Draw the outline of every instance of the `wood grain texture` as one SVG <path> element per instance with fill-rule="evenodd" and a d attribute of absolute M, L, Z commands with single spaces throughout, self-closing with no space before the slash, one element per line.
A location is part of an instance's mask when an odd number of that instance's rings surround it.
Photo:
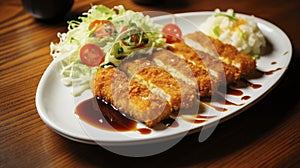
<path fill-rule="evenodd" d="M 29 15 L 23 8 L 20 0 L 11 0 L 7 1 L 1 0 L 0 5 L 0 124 L 0 167 L 117 167 L 121 165 L 125 167 L 239 167 L 300 167 L 300 88 L 297 81 L 300 69 L 300 35 L 299 31 L 300 3 L 296 0 L 281 1 L 277 0 L 254 0 L 250 1 L 218 0 L 209 1 L 199 0 L 173 1 L 169 0 L 161 1 L 160 6 L 144 6 L 138 5 L 129 0 L 116 1 L 112 0 L 100 1 L 76 0 L 72 9 L 65 19 L 57 23 L 47 23 L 36 20 Z M 197 142 L 198 134 L 193 134 L 184 138 L 181 142 L 166 152 L 154 156 L 142 158 L 128 158 L 111 153 L 101 147 L 77 143 L 64 138 L 54 132 L 45 125 L 39 117 L 35 104 L 35 95 L 38 83 L 43 73 L 52 60 L 49 54 L 49 44 L 53 41 L 58 41 L 56 33 L 66 31 L 66 21 L 76 18 L 83 12 L 90 8 L 90 4 L 103 4 L 109 7 L 121 4 L 126 8 L 138 11 L 164 11 L 172 13 L 195 11 L 209 11 L 219 8 L 223 10 L 232 8 L 241 13 L 252 14 L 267 20 L 282 28 L 291 39 L 293 46 L 293 58 L 286 75 L 273 91 L 258 103 L 243 113 L 219 125 L 211 137 L 203 143 Z"/>

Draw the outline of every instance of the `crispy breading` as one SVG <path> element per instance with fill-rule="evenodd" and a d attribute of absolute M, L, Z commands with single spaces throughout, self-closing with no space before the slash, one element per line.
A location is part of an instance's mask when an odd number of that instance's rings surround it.
<path fill-rule="evenodd" d="M 159 95 L 155 93 L 153 93 L 144 85 L 140 83 L 133 79 L 130 82 L 129 88 L 130 104 L 131 109 L 126 110 L 130 115 L 143 122 L 149 127 L 155 126 L 158 123 L 164 119 L 168 118 L 172 112 L 171 106 L 170 106 L 168 102 Z M 133 106 L 137 110 L 133 111 L 131 110 Z"/>
<path fill-rule="evenodd" d="M 190 56 L 194 54 L 189 51 L 187 52 L 191 53 L 191 55 L 187 54 L 182 58 L 170 51 L 166 50 L 159 50 L 153 54 L 153 61 L 158 62 L 169 69 L 173 69 L 174 73 L 174 76 L 180 77 L 184 81 L 188 84 L 192 86 L 192 87 L 198 95 L 203 97 L 210 96 L 211 94 L 212 88 L 212 84 L 216 89 L 218 82 L 217 84 L 216 78 L 210 76 L 208 70 L 201 60 L 194 62 L 188 60 L 188 56 Z M 185 45 L 185 47 L 189 47 L 187 46 Z M 210 82 L 214 82 L 213 84 Z M 180 56 L 180 53 L 176 53 L 179 54 Z"/>
<path fill-rule="evenodd" d="M 205 69 L 205 73 L 200 74 L 204 74 L 199 77 L 200 82 L 199 80 L 198 83 L 200 92 L 204 86 L 204 88 L 206 87 L 211 88 L 206 84 L 213 82 L 215 82 L 213 84 L 217 87 L 219 82 L 219 84 L 224 82 L 224 77 L 223 73 L 225 73 L 225 78 L 228 84 L 239 79 L 240 75 L 238 69 L 232 66 L 226 64 L 222 62 L 218 59 L 202 51 L 196 50 L 184 43 L 176 43 L 171 47 L 170 45 L 169 49 L 180 56 L 184 57 L 187 61 L 192 63 L 193 66 L 196 66 L 196 68 L 193 68 L 196 74 L 197 71 L 204 71 Z M 208 95 L 212 93 L 210 91 L 209 94 L 202 93 L 201 96 Z M 206 78 L 206 81 L 204 81 L 203 76 L 207 77 Z M 212 80 L 213 78 L 213 81 L 209 81 Z"/>
<path fill-rule="evenodd" d="M 174 45 L 167 48 L 178 56 L 184 59 L 193 73 L 197 82 L 199 90 L 199 96 L 204 97 L 206 97 L 211 96 L 212 92 L 216 90 L 220 84 L 224 83 L 225 82 L 225 78 L 223 74 L 222 74 L 224 70 L 222 64 L 218 59 L 214 58 L 203 52 L 197 51 L 187 45 L 183 43 L 174 43 Z"/>
<path fill-rule="evenodd" d="M 248 55 L 238 51 L 235 47 L 229 44 L 225 44 L 220 41 L 220 40 L 207 36 L 202 32 L 198 31 L 196 31 L 196 32 L 185 35 L 184 38 L 186 42 L 190 42 L 191 39 L 195 44 L 197 44 L 203 50 L 211 55 L 219 58 L 224 64 L 225 71 L 230 68 L 225 66 L 225 64 L 231 67 L 231 71 L 232 69 L 234 71 L 230 73 L 226 72 L 226 74 L 234 74 L 233 78 L 228 78 L 228 83 L 230 83 L 243 77 L 245 77 L 255 71 L 256 67 L 256 62 L 252 57 Z M 233 69 L 232 67 L 236 68 L 237 69 Z M 230 80 L 233 79 L 235 80 Z"/>
<path fill-rule="evenodd" d="M 182 80 L 173 76 L 170 72 L 144 57 L 140 58 L 132 59 L 129 61 L 124 61 L 119 65 L 121 69 L 125 71 L 132 76 L 132 78 L 136 79 L 141 82 L 148 86 L 151 91 L 159 94 L 167 100 L 168 100 L 173 110 L 178 110 L 182 107 L 183 108 L 187 108 L 191 106 L 195 103 L 196 98 L 195 89 L 192 88 L 192 86 L 188 85 Z"/>
<path fill-rule="evenodd" d="M 217 51 L 220 56 L 220 59 L 228 65 L 230 65 L 237 68 L 238 69 L 240 74 L 241 74 L 241 77 L 245 77 L 254 72 L 256 68 L 256 61 L 252 57 L 248 55 L 238 51 L 235 47 L 229 44 L 225 44 L 220 41 L 216 39 L 210 38 L 212 42 L 216 48 Z"/>
<path fill-rule="evenodd" d="M 116 68 L 106 68 L 104 69 L 100 69 L 95 75 L 91 83 L 93 95 L 103 98 L 108 102 L 112 104 L 121 111 L 143 122 L 148 126 L 151 127 L 155 125 L 162 120 L 166 118 L 170 115 L 172 111 L 170 106 L 167 101 L 155 93 L 151 93 L 149 89 L 144 85 L 140 83 L 133 79 L 129 80 L 124 72 L 121 71 Z"/>

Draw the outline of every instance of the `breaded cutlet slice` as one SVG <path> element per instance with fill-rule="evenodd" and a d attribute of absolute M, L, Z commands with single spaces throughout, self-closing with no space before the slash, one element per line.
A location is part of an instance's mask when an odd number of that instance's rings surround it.
<path fill-rule="evenodd" d="M 190 66 L 190 68 L 194 73 L 199 89 L 199 97 L 208 97 L 212 95 L 212 93 L 218 90 L 219 86 L 226 84 L 229 81 L 235 81 L 238 79 L 235 75 L 237 71 L 234 67 L 228 66 L 220 61 L 219 59 L 212 56 L 202 51 L 195 50 L 195 49 L 182 42 L 180 43 L 174 43 L 167 48 L 174 53 L 179 57 L 183 58 Z"/>
<path fill-rule="evenodd" d="M 254 72 L 256 68 L 256 60 L 252 58 L 252 57 L 248 55 L 238 51 L 235 47 L 229 44 L 225 44 L 220 41 L 221 40 L 214 39 L 210 37 L 213 43 L 216 47 L 217 51 L 221 57 L 220 58 L 223 62 L 229 65 L 231 65 L 237 68 L 241 74 L 242 77 L 245 77 Z"/>
<path fill-rule="evenodd" d="M 189 108 L 194 104 L 196 100 L 196 96 L 195 91 L 191 86 L 186 84 L 185 82 L 180 79 L 177 79 L 173 76 L 166 70 L 162 67 L 160 67 L 150 60 L 144 57 L 134 59 L 132 58 L 128 61 L 124 61 L 118 66 L 133 78 L 146 85 L 152 92 L 160 95 L 168 101 L 171 106 L 172 110 L 176 111 L 182 108 Z"/>
<path fill-rule="evenodd" d="M 154 62 L 162 67 L 164 67 L 174 76 L 179 78 L 184 81 L 187 85 L 191 85 L 191 89 L 193 89 L 198 95 L 203 97 L 210 96 L 212 90 L 211 86 L 211 82 L 215 81 L 215 87 L 217 87 L 217 83 L 215 79 L 211 78 L 209 73 L 208 72 L 206 67 L 202 64 L 195 65 L 194 63 L 184 59 L 178 56 L 174 53 L 170 51 L 165 49 L 162 49 L 157 51 L 152 54 L 152 58 Z"/>
<path fill-rule="evenodd" d="M 148 127 L 152 127 L 164 119 L 169 117 L 172 111 L 170 106 L 167 101 L 155 93 L 151 93 L 149 89 L 144 85 L 140 83 L 133 79 L 129 80 L 125 73 L 121 71 L 116 68 L 104 68 L 97 71 L 91 83 L 92 93 L 96 96 L 104 99 L 108 102 L 112 104 L 120 111 L 131 116 L 140 121 L 145 123 Z"/>
<path fill-rule="evenodd" d="M 235 47 L 229 44 L 225 44 L 220 41 L 221 40 L 215 39 L 206 35 L 202 32 L 200 31 L 196 31 L 196 32 L 189 34 L 188 34 L 183 37 L 186 42 L 190 41 L 191 40 L 202 47 L 199 47 L 204 51 L 212 55 L 219 57 L 220 60 L 227 65 L 234 67 L 238 70 L 236 76 L 245 77 L 255 71 L 256 67 L 256 62 L 252 57 L 248 55 L 238 51 Z"/>
<path fill-rule="evenodd" d="M 156 124 L 169 117 L 172 112 L 171 106 L 170 105 L 167 100 L 166 100 L 159 95 L 155 93 L 153 93 L 144 85 L 140 83 L 134 79 L 133 78 L 130 82 L 129 89 L 130 105 L 130 109 L 126 110 L 128 114 L 139 120 L 145 123 L 148 127 L 152 127 L 156 125 Z M 137 110 L 132 111 L 131 112 L 132 107 L 136 109 Z"/>
<path fill-rule="evenodd" d="M 222 83 L 224 82 L 224 78 L 226 79 L 226 83 L 231 83 L 239 79 L 240 78 L 240 74 L 238 69 L 237 68 L 230 65 L 228 65 L 220 61 L 220 59 L 205 52 L 198 50 L 195 49 L 182 42 L 180 43 L 175 43 L 171 46 L 168 47 L 169 50 L 177 54 L 177 55 L 182 57 L 189 62 L 190 62 L 194 65 L 202 67 L 202 69 L 206 68 L 205 69 L 208 73 L 208 75 L 210 75 L 215 78 L 215 83 L 219 83 L 218 82 Z M 223 74 L 225 74 L 225 78 L 224 76 Z"/>

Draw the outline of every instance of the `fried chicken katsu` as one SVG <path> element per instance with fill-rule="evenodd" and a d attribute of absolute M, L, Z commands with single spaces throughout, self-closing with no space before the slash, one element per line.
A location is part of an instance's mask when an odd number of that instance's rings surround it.
<path fill-rule="evenodd" d="M 92 93 L 96 96 L 102 98 L 113 105 L 120 111 L 127 114 L 144 123 L 149 127 L 153 127 L 162 120 L 168 117 L 172 112 L 180 110 L 180 108 L 188 108 L 197 103 L 200 97 L 210 97 L 221 85 L 233 83 L 245 77 L 254 71 L 256 67 L 256 62 L 248 55 L 238 52 L 236 48 L 230 45 L 224 44 L 218 40 L 210 38 L 200 32 L 196 32 L 183 37 L 187 40 L 201 47 L 194 47 L 184 42 L 180 42 L 172 44 L 166 49 L 156 49 L 150 54 L 137 55 L 123 60 L 121 64 L 117 67 L 103 68 L 98 71 L 91 82 Z"/>

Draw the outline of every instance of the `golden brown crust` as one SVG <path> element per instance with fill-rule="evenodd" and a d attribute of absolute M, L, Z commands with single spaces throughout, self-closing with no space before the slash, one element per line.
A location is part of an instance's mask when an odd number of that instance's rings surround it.
<path fill-rule="evenodd" d="M 256 62 L 252 57 L 248 55 L 238 51 L 235 47 L 229 44 L 225 44 L 220 41 L 220 40 L 207 36 L 203 33 L 199 31 L 196 31 L 196 32 L 185 35 L 184 39 L 188 41 L 192 41 L 197 44 L 199 45 L 211 54 L 217 57 L 221 60 L 224 64 L 225 71 L 227 71 L 227 67 L 232 72 L 226 72 L 226 74 L 230 74 L 234 76 L 226 76 L 227 79 L 228 77 L 228 83 L 232 83 L 234 81 L 247 76 L 255 71 L 256 67 Z M 229 65 L 231 68 L 225 66 Z"/>
<path fill-rule="evenodd" d="M 167 101 L 158 95 L 154 93 L 150 92 L 150 90 L 144 85 L 143 85 L 135 80 L 131 80 L 129 87 L 130 103 L 130 109 L 127 110 L 130 115 L 141 121 L 145 122 L 146 125 L 150 127 L 154 126 L 162 120 L 166 118 L 170 115 L 172 111 L 170 106 Z M 133 107 L 136 110 L 132 110 Z"/>
<path fill-rule="evenodd" d="M 213 79 L 210 75 L 206 67 L 199 57 L 195 56 L 197 54 L 191 50 L 187 45 L 181 45 L 181 43 L 178 43 L 178 47 L 176 43 L 174 48 L 169 48 L 170 51 L 168 52 L 164 50 L 158 52 L 153 55 L 154 59 L 156 59 L 162 62 L 166 65 L 170 65 L 179 72 L 183 75 L 184 75 L 186 79 L 192 79 L 197 85 L 192 87 L 194 88 L 198 86 L 196 89 L 199 95 L 200 96 L 204 97 L 212 95 L 211 94 L 212 88 L 211 88 Z M 173 63 L 167 58 L 172 57 L 172 59 L 174 59 Z M 172 54 L 172 53 L 176 53 L 177 54 Z M 178 58 L 174 58 L 174 56 L 176 57 Z M 217 84 L 216 82 L 213 84 Z M 185 79 L 182 80 L 186 81 Z M 214 86 L 217 87 L 217 85 Z"/>
<path fill-rule="evenodd" d="M 104 68 L 106 69 L 101 69 L 96 73 L 94 78 L 91 83 L 92 87 L 92 91 L 94 95 L 103 98 L 108 102 L 113 104 L 117 108 L 121 111 L 134 117 L 134 118 L 143 122 L 148 126 L 151 127 L 155 125 L 162 120 L 166 118 L 170 115 L 172 111 L 170 106 L 167 101 L 162 98 L 158 95 L 150 92 L 150 90 L 144 85 L 134 80 L 129 81 L 125 73 L 115 68 Z"/>
<path fill-rule="evenodd" d="M 256 62 L 252 57 L 248 55 L 238 51 L 235 47 L 229 44 L 225 44 L 220 41 L 216 39 L 211 38 L 212 43 L 215 45 L 218 53 L 221 57 L 221 59 L 227 60 L 228 64 L 235 65 L 239 66 L 238 67 L 239 72 L 241 75 L 241 77 L 245 77 L 250 74 L 254 72 L 256 68 Z"/>
<path fill-rule="evenodd" d="M 219 61 L 220 60 L 214 59 L 208 59 L 208 55 L 202 52 L 198 52 L 198 54 L 194 49 L 183 43 L 175 43 L 173 47 L 169 47 L 168 49 L 173 52 L 178 56 L 183 58 L 189 66 L 189 67 L 194 74 L 197 83 L 199 88 L 199 96 L 204 97 L 211 96 L 212 92 L 212 90 L 216 90 L 216 89 L 221 82 L 220 67 L 219 69 L 217 65 Z M 211 72 L 208 70 L 213 70 L 214 72 L 215 73 Z"/>
<path fill-rule="evenodd" d="M 119 67 L 123 69 L 133 78 L 147 85 L 150 90 L 159 94 L 167 100 L 168 100 L 173 110 L 179 110 L 180 107 L 187 108 L 194 104 L 196 98 L 194 89 L 190 86 L 184 83 L 181 79 L 177 79 L 173 76 L 166 70 L 160 67 L 150 60 L 144 58 L 139 58 L 129 61 L 124 61 Z"/>

